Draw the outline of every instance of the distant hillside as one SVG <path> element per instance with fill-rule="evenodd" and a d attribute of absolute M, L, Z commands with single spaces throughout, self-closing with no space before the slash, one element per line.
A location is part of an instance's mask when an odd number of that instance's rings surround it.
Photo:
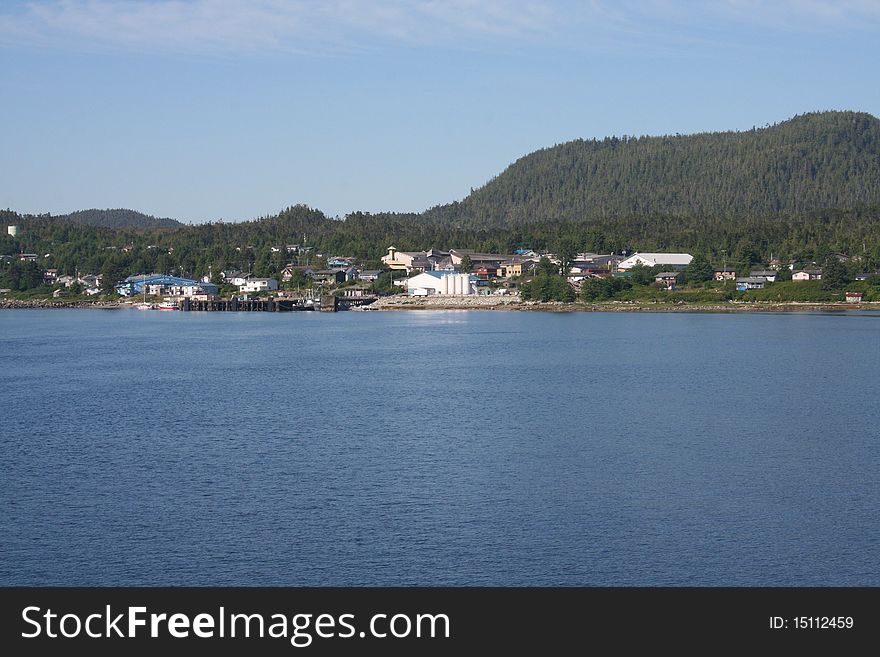
<path fill-rule="evenodd" d="M 181 222 L 168 218 L 159 218 L 129 209 L 91 209 L 73 212 L 56 218 L 66 219 L 76 223 L 98 227 L 113 228 L 142 228 L 146 229 L 161 228 L 175 228 L 183 226 Z"/>
<path fill-rule="evenodd" d="M 743 132 L 708 133 L 683 136 L 606 138 L 602 140 L 577 140 L 534 152 L 513 163 L 504 172 L 460 202 L 430 209 L 425 216 L 439 220 L 451 219 L 462 225 L 489 226 L 552 220 L 573 220 L 656 215 L 725 218 L 801 213 L 832 208 L 850 208 L 880 204 L 880 120 L 866 113 L 823 112 L 801 115 L 770 127 Z"/>

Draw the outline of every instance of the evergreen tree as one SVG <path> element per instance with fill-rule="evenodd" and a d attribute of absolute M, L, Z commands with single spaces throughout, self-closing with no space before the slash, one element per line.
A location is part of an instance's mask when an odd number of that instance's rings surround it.
<path fill-rule="evenodd" d="M 846 268 L 837 258 L 832 256 L 826 262 L 822 270 L 822 288 L 826 290 L 839 290 L 844 288 L 848 282 Z"/>

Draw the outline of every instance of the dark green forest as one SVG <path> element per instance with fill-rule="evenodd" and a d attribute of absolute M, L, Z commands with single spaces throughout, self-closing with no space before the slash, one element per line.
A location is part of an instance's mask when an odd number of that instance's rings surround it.
<path fill-rule="evenodd" d="M 776 125 L 748 131 L 650 137 L 612 137 L 601 140 L 578 140 L 539 150 L 522 158 L 461 202 L 433 208 L 428 215 L 480 226 L 539 222 L 547 220 L 578 221 L 590 218 L 644 216 L 703 217 L 712 220 L 795 214 L 830 208 L 848 208 L 880 204 L 880 120 L 866 113 L 823 112 L 802 115 Z"/>
<path fill-rule="evenodd" d="M 228 267 L 271 276 L 297 256 L 271 248 L 305 243 L 315 248 L 299 263 L 322 264 L 314 253 L 353 256 L 372 269 L 391 244 L 402 250 L 469 248 L 484 252 L 509 253 L 518 248 L 564 252 L 685 251 L 742 268 L 768 260 L 771 254 L 787 260 L 824 262 L 831 252 L 862 256 L 862 268 L 876 268 L 880 260 L 880 121 L 867 114 L 833 112 L 803 115 L 774 126 L 745 132 L 662 137 L 619 138 L 572 142 L 527 155 L 465 200 L 417 214 L 355 212 L 340 220 L 329 218 L 319 210 L 296 204 L 274 215 L 246 222 L 187 225 L 126 210 L 85 211 L 61 217 L 22 215 L 10 210 L 0 211 L 0 225 L 18 224 L 19 236 L 0 235 L 0 254 L 37 253 L 40 268 L 57 268 L 61 274 L 161 272 L 194 277 Z"/>
<path fill-rule="evenodd" d="M 75 223 L 108 228 L 170 228 L 179 227 L 184 224 L 174 219 L 166 218 L 159 218 L 129 209 L 90 209 L 73 212 L 65 215 L 60 215 L 56 218 L 69 220 Z"/>

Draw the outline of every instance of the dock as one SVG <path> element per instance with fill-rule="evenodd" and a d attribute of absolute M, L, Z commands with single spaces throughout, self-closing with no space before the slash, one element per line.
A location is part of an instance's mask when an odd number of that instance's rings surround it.
<path fill-rule="evenodd" d="M 347 310 L 352 307 L 368 305 L 376 300 L 376 296 L 344 297 L 338 297 L 330 295 L 322 295 L 320 299 L 303 298 L 265 298 L 242 300 L 236 298 L 228 299 L 215 299 L 207 300 L 185 299 L 178 302 L 178 308 L 182 311 L 215 312 L 277 312 L 310 311 L 333 312 Z"/>

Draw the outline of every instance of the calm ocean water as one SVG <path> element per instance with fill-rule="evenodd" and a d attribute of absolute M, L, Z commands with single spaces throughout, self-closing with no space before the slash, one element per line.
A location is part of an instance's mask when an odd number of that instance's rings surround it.
<path fill-rule="evenodd" d="M 877 423 L 880 315 L 867 313 L 754 315 L 465 312 L 218 314 L 86 310 L 0 311 L 0 496 L 0 585 L 880 585 L 880 430 Z"/>

